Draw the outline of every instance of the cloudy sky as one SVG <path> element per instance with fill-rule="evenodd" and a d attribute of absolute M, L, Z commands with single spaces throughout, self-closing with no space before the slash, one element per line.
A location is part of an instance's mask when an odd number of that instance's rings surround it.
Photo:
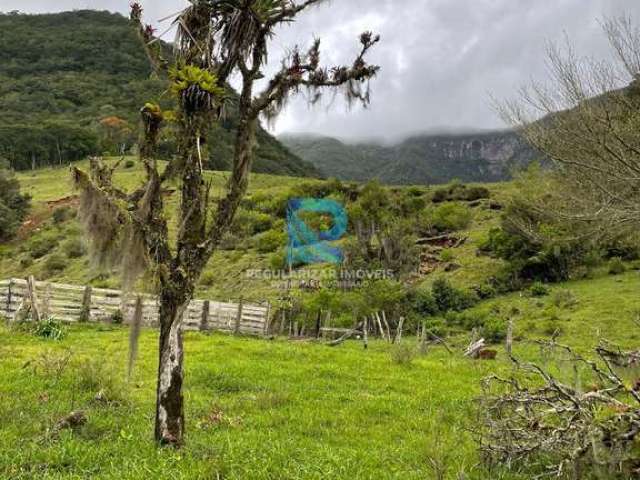
<path fill-rule="evenodd" d="M 382 41 L 369 59 L 383 68 L 374 83 L 372 104 L 368 110 L 358 109 L 348 111 L 338 98 L 309 110 L 304 99 L 292 102 L 275 125 L 275 132 L 310 132 L 347 138 L 364 137 L 388 140 L 427 130 L 456 129 L 486 129 L 504 127 L 491 108 L 490 95 L 509 97 L 514 95 L 518 87 L 531 79 L 545 77 L 544 44 L 549 41 L 563 41 L 566 32 L 580 54 L 602 57 L 609 53 L 598 22 L 603 16 L 615 16 L 628 13 L 640 22 L 640 2 L 636 0 L 332 0 L 305 13 L 296 24 L 282 28 L 273 42 L 271 60 L 276 61 L 282 51 L 293 44 L 308 45 L 315 35 L 322 38 L 325 63 L 348 62 L 357 50 L 357 35 L 367 28 L 382 34 Z M 0 11 L 42 12 L 88 8 L 127 12 L 129 0 L 0 0 Z M 185 0 L 142 0 L 147 23 L 158 24 L 161 18 L 177 13 L 185 4 Z M 167 22 L 157 26 L 162 31 Z"/>

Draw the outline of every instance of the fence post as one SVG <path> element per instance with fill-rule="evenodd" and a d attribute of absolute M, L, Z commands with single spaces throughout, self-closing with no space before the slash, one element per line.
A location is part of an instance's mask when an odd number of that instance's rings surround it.
<path fill-rule="evenodd" d="M 51 286 L 50 282 L 45 284 L 45 289 L 43 298 L 42 303 L 42 315 L 45 319 L 49 317 L 51 296 Z"/>
<path fill-rule="evenodd" d="M 204 331 L 208 330 L 210 311 L 210 302 L 211 301 L 208 300 L 204 301 L 200 326 L 200 331 Z"/>
<path fill-rule="evenodd" d="M 264 334 L 266 335 L 268 334 L 270 329 L 271 317 L 270 318 L 271 312 L 271 305 L 269 301 L 267 304 L 266 318 L 265 319 Z"/>
<path fill-rule="evenodd" d="M 92 286 L 86 286 L 84 292 L 83 296 L 82 307 L 79 320 L 81 322 L 89 322 L 91 315 L 92 291 Z"/>
<path fill-rule="evenodd" d="M 240 298 L 238 306 L 238 310 L 236 319 L 234 332 L 235 334 L 239 334 L 240 332 L 242 316 L 243 306 L 243 300 L 244 299 Z"/>
<path fill-rule="evenodd" d="M 36 290 L 36 284 L 34 276 L 29 276 L 27 280 L 27 288 L 32 317 L 35 322 L 40 322 L 41 318 L 39 310 L 37 297 Z"/>
<path fill-rule="evenodd" d="M 12 292 L 13 282 L 14 282 L 13 278 L 9 278 L 8 289 L 7 298 L 6 311 L 6 315 L 8 319 L 10 317 L 12 312 L 11 308 L 12 304 Z"/>

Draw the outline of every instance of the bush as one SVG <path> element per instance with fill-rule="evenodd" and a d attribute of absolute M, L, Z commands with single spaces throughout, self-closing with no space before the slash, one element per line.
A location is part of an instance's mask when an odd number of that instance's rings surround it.
<path fill-rule="evenodd" d="M 33 256 L 32 258 L 31 254 L 27 254 L 20 258 L 20 266 L 23 268 L 28 268 L 33 265 L 34 261 Z"/>
<path fill-rule="evenodd" d="M 220 250 L 227 251 L 238 249 L 243 242 L 241 238 L 229 231 L 227 231 L 223 235 L 219 246 Z"/>
<path fill-rule="evenodd" d="M 215 284 L 215 283 L 217 276 L 212 272 L 207 272 L 202 275 L 200 279 L 199 283 L 201 286 L 210 287 Z"/>
<path fill-rule="evenodd" d="M 453 249 L 446 248 L 441 251 L 440 258 L 442 262 L 451 262 L 455 260 L 455 254 L 453 250 Z"/>
<path fill-rule="evenodd" d="M 440 232 L 452 232 L 466 229 L 470 224 L 473 218 L 473 212 L 466 206 L 459 203 L 447 203 L 437 207 L 430 215 L 430 222 L 433 228 Z"/>
<path fill-rule="evenodd" d="M 440 310 L 435 298 L 431 291 L 425 290 L 419 290 L 414 293 L 414 298 L 413 307 L 416 312 L 423 316 L 434 316 L 439 314 Z"/>
<path fill-rule="evenodd" d="M 134 166 L 135 168 L 136 163 L 134 160 L 130 159 L 124 163 L 124 168 L 127 169 L 132 169 Z"/>
<path fill-rule="evenodd" d="M 565 289 L 559 289 L 554 292 L 552 297 L 552 301 L 555 306 L 561 308 L 570 308 L 576 305 L 578 301 L 572 291 Z"/>
<path fill-rule="evenodd" d="M 504 319 L 496 318 L 488 318 L 482 326 L 480 331 L 481 336 L 487 341 L 491 343 L 497 343 L 501 342 L 506 339 L 507 329 L 507 323 Z"/>
<path fill-rule="evenodd" d="M 273 228 L 274 221 L 272 216 L 261 212 L 246 210 L 241 210 L 235 218 L 231 231 L 235 234 L 241 237 L 246 237 L 253 236 L 257 234 L 265 232 Z"/>
<path fill-rule="evenodd" d="M 286 245 L 287 239 L 285 232 L 281 231 L 274 230 L 270 230 L 258 236 L 255 240 L 255 247 L 259 253 L 272 253 Z"/>
<path fill-rule="evenodd" d="M 529 288 L 529 292 L 530 296 L 535 297 L 543 297 L 548 295 L 549 293 L 549 288 L 544 284 L 540 282 L 536 282 Z"/>
<path fill-rule="evenodd" d="M 286 250 L 282 249 L 270 255 L 268 260 L 270 268 L 275 271 L 284 270 L 288 266 L 287 263 L 288 259 L 287 258 Z"/>
<path fill-rule="evenodd" d="M 70 207 L 66 206 L 58 208 L 53 212 L 52 217 L 53 222 L 55 225 L 59 225 L 74 217 L 75 213 Z"/>
<path fill-rule="evenodd" d="M 119 309 L 112 314 L 111 319 L 111 323 L 118 325 L 120 325 L 124 323 L 124 316 L 123 312 Z"/>
<path fill-rule="evenodd" d="M 469 187 L 466 185 L 455 182 L 451 185 L 440 188 L 435 191 L 431 200 L 435 203 L 440 203 L 448 201 L 473 201 L 490 198 L 490 191 L 484 187 Z"/>
<path fill-rule="evenodd" d="M 44 264 L 44 269 L 43 273 L 50 276 L 63 271 L 66 269 L 68 263 L 67 258 L 59 254 L 53 254 L 47 258 Z"/>
<path fill-rule="evenodd" d="M 427 338 L 429 338 L 429 333 L 440 337 L 444 337 L 448 334 L 448 330 L 446 325 L 443 319 L 439 318 L 431 318 L 423 323 L 423 325 L 427 332 Z"/>
<path fill-rule="evenodd" d="M 39 337 L 47 339 L 56 340 L 62 340 L 66 334 L 66 332 L 62 324 L 58 321 L 52 318 L 39 322 L 35 322 L 33 326 L 33 334 Z"/>
<path fill-rule="evenodd" d="M 445 318 L 448 325 L 460 327 L 466 330 L 471 330 L 476 329 L 479 335 L 487 341 L 491 343 L 498 343 L 506 338 L 507 323 L 503 319 L 491 316 L 483 312 L 471 311 L 459 312 L 448 312 Z"/>
<path fill-rule="evenodd" d="M 68 240 L 63 246 L 63 249 L 69 259 L 75 259 L 80 258 L 86 254 L 87 250 L 82 240 L 76 238 Z"/>
<path fill-rule="evenodd" d="M 479 299 L 487 299 L 495 297 L 497 293 L 497 291 L 495 287 L 487 283 L 485 283 L 474 287 L 474 290 Z"/>
<path fill-rule="evenodd" d="M 614 275 L 618 275 L 623 273 L 626 271 L 626 267 L 621 257 L 613 257 L 609 262 L 609 269 L 608 267 L 609 274 Z"/>
<path fill-rule="evenodd" d="M 109 367 L 105 359 L 91 359 L 91 360 L 80 363 L 74 373 L 77 388 L 82 392 L 91 394 L 95 401 L 112 404 L 122 404 L 128 402 L 128 389 L 114 372 L 113 368 Z"/>
<path fill-rule="evenodd" d="M 45 234 L 32 238 L 26 245 L 26 249 L 34 259 L 38 259 L 45 256 L 58 246 L 58 238 L 50 234 Z"/>
<path fill-rule="evenodd" d="M 0 165 L 0 241 L 6 241 L 13 237 L 25 218 L 30 206 L 30 197 L 20 193 L 20 184 L 13 174 Z"/>
<path fill-rule="evenodd" d="M 479 300 L 475 294 L 453 287 L 447 279 L 443 278 L 439 278 L 434 283 L 432 289 L 432 294 L 439 311 L 443 313 L 449 311 L 461 311 L 471 307 Z"/>
<path fill-rule="evenodd" d="M 399 365 L 403 365 L 407 366 L 411 364 L 415 358 L 416 354 L 414 347 L 405 343 L 400 343 L 398 344 L 394 344 L 391 349 L 391 358 L 393 362 Z"/>

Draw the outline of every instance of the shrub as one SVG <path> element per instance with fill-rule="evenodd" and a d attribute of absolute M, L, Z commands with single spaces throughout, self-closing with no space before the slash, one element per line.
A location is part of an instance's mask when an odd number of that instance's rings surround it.
<path fill-rule="evenodd" d="M 423 197 L 426 192 L 424 188 L 416 186 L 412 186 L 407 189 L 407 194 L 412 197 Z"/>
<path fill-rule="evenodd" d="M 25 218 L 30 206 L 30 197 L 20 193 L 20 184 L 13 174 L 0 164 L 0 241 L 4 241 L 13 237 Z"/>
<path fill-rule="evenodd" d="M 44 264 L 44 268 L 43 273 L 50 276 L 63 271 L 66 269 L 68 263 L 67 258 L 59 254 L 51 254 L 46 260 Z"/>
<path fill-rule="evenodd" d="M 621 257 L 613 257 L 609 262 L 609 269 L 608 267 L 609 274 L 614 275 L 618 275 L 623 273 L 626 271 L 626 267 Z"/>
<path fill-rule="evenodd" d="M 58 238 L 50 234 L 45 234 L 33 238 L 26 244 L 26 248 L 31 255 L 34 259 L 38 259 L 50 253 L 53 249 L 57 247 L 58 243 Z"/>
<path fill-rule="evenodd" d="M 119 309 L 112 314 L 111 319 L 111 323 L 118 325 L 120 325 L 124 323 L 124 316 L 123 312 Z"/>
<path fill-rule="evenodd" d="M 215 284 L 216 278 L 217 276 L 212 272 L 205 272 L 201 277 L 199 282 L 201 286 L 210 287 Z"/>
<path fill-rule="evenodd" d="M 415 358 L 416 354 L 414 347 L 408 344 L 404 343 L 399 343 L 392 346 L 390 354 L 393 362 L 399 365 L 403 365 L 407 366 L 411 364 Z"/>
<path fill-rule="evenodd" d="M 445 322 L 440 318 L 431 318 L 423 323 L 423 327 L 427 330 L 427 338 L 429 338 L 429 333 L 441 337 L 445 337 L 448 333 L 448 331 Z"/>
<path fill-rule="evenodd" d="M 542 325 L 542 333 L 549 336 L 556 335 L 562 335 L 563 331 L 562 327 L 559 325 L 557 320 L 546 320 Z"/>
<path fill-rule="evenodd" d="M 453 249 L 446 248 L 441 251 L 440 258 L 442 262 L 451 262 L 456 259 L 455 258 L 455 254 L 453 250 Z"/>
<path fill-rule="evenodd" d="M 128 159 L 124 164 L 124 168 L 127 169 L 132 169 L 134 166 L 135 168 L 136 163 L 134 160 L 130 159 Z"/>
<path fill-rule="evenodd" d="M 128 402 L 128 390 L 126 386 L 108 365 L 104 359 L 92 359 L 88 361 L 84 361 L 77 366 L 74 375 L 77 388 L 82 392 L 91 394 L 95 401 L 108 404 L 122 404 Z"/>
<path fill-rule="evenodd" d="M 506 338 L 507 328 L 507 322 L 503 319 L 490 317 L 485 321 L 480 330 L 482 337 L 489 342 L 494 343 L 498 343 L 502 341 Z"/>
<path fill-rule="evenodd" d="M 280 250 L 270 255 L 268 260 L 269 266 L 272 270 L 277 270 L 275 271 L 284 270 L 287 266 L 287 257 L 286 250 L 280 248 Z"/>
<path fill-rule="evenodd" d="M 20 266 L 23 268 L 27 268 L 33 265 L 34 261 L 33 256 L 32 258 L 31 254 L 27 254 L 20 258 Z"/>
<path fill-rule="evenodd" d="M 68 240 L 63 246 L 63 249 L 66 254 L 68 258 L 73 259 L 79 258 L 85 255 L 87 251 L 86 247 L 80 238 L 76 238 Z"/>
<path fill-rule="evenodd" d="M 242 243 L 242 239 L 233 233 L 227 230 L 223 235 L 219 246 L 220 250 L 227 251 L 234 250 L 240 247 Z"/>
<path fill-rule="evenodd" d="M 490 198 L 490 191 L 484 187 L 470 187 L 456 182 L 452 184 L 438 189 L 434 193 L 432 199 L 433 203 L 440 203 L 448 201 L 473 201 Z"/>
<path fill-rule="evenodd" d="M 479 299 L 487 299 L 495 297 L 497 293 L 497 291 L 495 287 L 487 283 L 484 283 L 474 287 L 474 290 Z"/>
<path fill-rule="evenodd" d="M 74 217 L 75 213 L 70 207 L 66 206 L 64 207 L 60 207 L 55 210 L 52 215 L 52 220 L 55 225 L 59 225 Z"/>
<path fill-rule="evenodd" d="M 242 237 L 254 236 L 254 235 L 265 232 L 273 228 L 273 217 L 267 214 L 250 210 L 241 210 L 235 219 L 231 231 L 235 234 Z"/>
<path fill-rule="evenodd" d="M 466 330 L 478 329 L 484 326 L 488 319 L 488 315 L 482 312 L 470 311 L 460 312 L 450 311 L 446 313 L 445 318 L 446 323 L 450 326 L 455 326 L 460 327 Z"/>
<path fill-rule="evenodd" d="M 66 334 L 66 332 L 62 324 L 58 321 L 50 317 L 49 319 L 34 323 L 33 328 L 33 334 L 39 337 L 47 339 L 56 340 L 62 340 Z"/>
<path fill-rule="evenodd" d="M 453 287 L 447 279 L 443 278 L 439 278 L 434 283 L 432 289 L 432 294 L 439 311 L 441 312 L 454 311 L 461 311 L 471 307 L 479 300 L 475 294 Z"/>
<path fill-rule="evenodd" d="M 438 314 L 440 310 L 435 298 L 431 291 L 425 290 L 419 290 L 414 293 L 414 298 L 413 307 L 416 312 L 423 316 L 434 316 Z"/>
<path fill-rule="evenodd" d="M 450 232 L 462 230 L 469 226 L 473 218 L 473 212 L 466 206 L 459 203 L 447 203 L 437 207 L 431 214 L 431 224 L 438 232 Z"/>
<path fill-rule="evenodd" d="M 271 253 L 286 245 L 286 236 L 285 232 L 276 230 L 270 230 L 258 236 L 255 240 L 255 247 L 259 253 Z"/>
<path fill-rule="evenodd" d="M 571 290 L 563 289 L 559 289 L 554 292 L 552 297 L 552 301 L 555 306 L 561 308 L 570 308 L 574 306 L 578 303 L 577 299 Z"/>
<path fill-rule="evenodd" d="M 548 295 L 549 293 L 549 288 L 544 284 L 540 282 L 534 282 L 529 289 L 529 294 L 533 297 L 543 297 Z"/>

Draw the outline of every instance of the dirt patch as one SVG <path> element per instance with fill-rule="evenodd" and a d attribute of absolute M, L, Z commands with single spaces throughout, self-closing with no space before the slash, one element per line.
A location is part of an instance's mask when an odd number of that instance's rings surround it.
<path fill-rule="evenodd" d="M 44 223 L 51 217 L 51 213 L 59 208 L 69 207 L 70 208 L 77 209 L 79 205 L 79 199 L 77 195 L 73 195 L 58 199 L 44 202 L 32 210 L 32 212 L 22 224 L 17 233 L 17 239 L 22 240 L 26 239 L 34 233 L 38 231 L 42 225 Z"/>
<path fill-rule="evenodd" d="M 77 208 L 79 204 L 79 198 L 77 195 L 73 195 L 54 200 L 45 202 L 45 203 L 51 211 L 63 207 L 70 207 Z"/>

